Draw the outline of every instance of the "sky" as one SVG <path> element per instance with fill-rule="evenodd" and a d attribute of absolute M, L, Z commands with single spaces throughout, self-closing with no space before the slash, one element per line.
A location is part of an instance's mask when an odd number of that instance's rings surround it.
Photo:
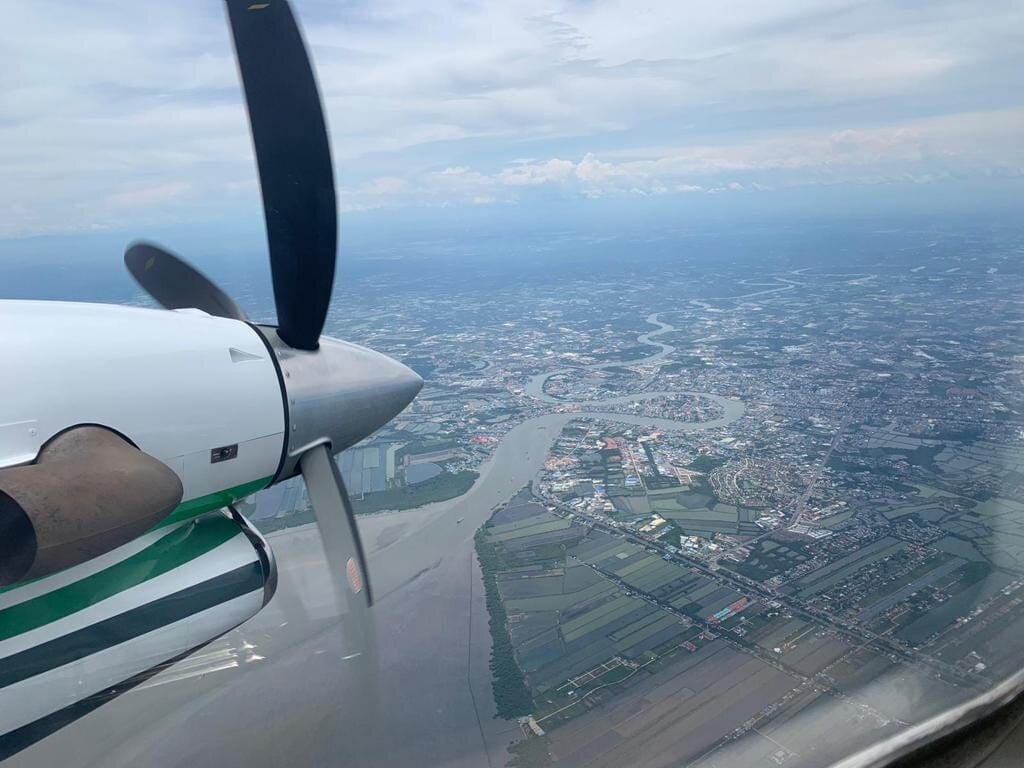
<path fill-rule="evenodd" d="M 712 209 L 724 214 L 760 206 L 786 215 L 818 204 L 932 207 L 1015 205 L 1024 183 L 1024 1 L 780 0 L 716 3 L 681 0 L 560 0 L 476 3 L 462 0 L 293 0 L 315 60 L 331 135 L 342 220 L 371 222 L 381 228 L 438 218 L 530 221 L 533 214 L 607 217 L 621 211 L 655 210 L 665 217 Z M 261 233 L 261 210 L 251 145 L 225 15 L 211 0 L 141 3 L 136 0 L 2 0 L 4 23 L 0 28 L 0 239 L 156 231 L 173 241 L 205 236 Z"/>

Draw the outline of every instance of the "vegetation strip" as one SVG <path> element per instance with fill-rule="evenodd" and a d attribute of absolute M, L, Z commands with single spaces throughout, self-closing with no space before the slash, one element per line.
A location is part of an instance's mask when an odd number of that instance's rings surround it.
<path fill-rule="evenodd" d="M 507 624 L 507 615 L 498 590 L 496 574 L 501 568 L 497 549 L 488 541 L 487 530 L 491 525 L 485 524 L 474 535 L 477 556 L 483 576 L 492 644 L 490 666 L 493 676 L 492 683 L 498 717 L 509 719 L 530 714 L 532 707 L 532 699 L 526 687 L 523 675 L 515 658 Z"/>

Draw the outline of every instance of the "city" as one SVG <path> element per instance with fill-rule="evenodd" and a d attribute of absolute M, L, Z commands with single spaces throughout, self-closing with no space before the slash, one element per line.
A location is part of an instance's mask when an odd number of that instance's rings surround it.
<path fill-rule="evenodd" d="M 1009 768 L 1024 750 L 1024 381 L 1024 2 L 779 2 L 732 4 L 591 0 L 317 2 L 302 0 L 149 3 L 50 1 L 14 4 L 5 15 L 0 135 L 0 348 L 0 749 L 3 766 L 336 766 L 411 768 Z"/>
<path fill-rule="evenodd" d="M 491 612 L 493 688 L 498 715 L 518 721 L 521 733 L 512 751 L 521 765 L 618 765 L 626 753 L 639 764 L 659 764 L 667 756 L 705 766 L 757 759 L 779 764 L 822 764 L 990 686 L 1014 667 L 1024 578 L 1024 524 L 1019 523 L 1024 444 L 1021 427 L 1018 241 L 978 235 L 978 242 L 916 233 L 894 254 L 887 240 L 840 263 L 724 263 L 628 270 L 531 286 L 528 304 L 517 296 L 523 287 L 406 296 L 379 317 L 371 309 L 335 331 L 403 358 L 428 380 L 421 397 L 400 419 L 341 460 L 359 511 L 409 508 L 461 497 L 474 516 L 458 526 L 484 522 L 475 539 Z M 482 509 L 473 503 L 482 467 L 491 467 L 502 445 L 530 432 L 543 445 L 502 454 L 497 473 L 527 480 L 505 488 L 503 502 Z M 255 515 L 267 530 L 306 522 L 301 488 L 279 498 L 258 497 Z M 816 740 L 802 716 L 856 723 L 826 745 Z M 901 699 L 880 681 L 910 680 Z"/>

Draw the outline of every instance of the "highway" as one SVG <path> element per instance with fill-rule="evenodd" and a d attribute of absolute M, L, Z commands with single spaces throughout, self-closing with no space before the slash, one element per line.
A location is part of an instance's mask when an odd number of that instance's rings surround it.
<path fill-rule="evenodd" d="M 544 501 L 554 509 L 554 514 L 564 517 L 584 518 L 592 527 L 668 557 L 672 560 L 695 569 L 718 583 L 780 605 L 793 615 L 827 627 L 857 645 L 867 645 L 886 654 L 895 655 L 908 662 L 925 664 L 960 686 L 967 686 L 980 692 L 987 689 L 992 683 L 977 673 L 965 674 L 955 667 L 931 656 L 914 650 L 892 638 L 883 636 L 857 624 L 804 605 L 737 573 L 710 566 L 701 560 L 681 553 L 673 553 L 662 543 L 616 527 L 599 517 L 579 512 L 547 497 Z M 678 613 L 669 605 L 659 602 L 660 606 Z M 626 587 L 632 591 L 638 591 L 632 587 Z"/>

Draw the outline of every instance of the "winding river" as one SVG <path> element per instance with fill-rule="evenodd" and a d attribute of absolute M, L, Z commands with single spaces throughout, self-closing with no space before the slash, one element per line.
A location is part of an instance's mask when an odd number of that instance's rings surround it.
<path fill-rule="evenodd" d="M 545 382 L 554 376 L 580 371 L 597 370 L 607 368 L 654 363 L 663 359 L 675 350 L 674 346 L 652 340 L 656 336 L 675 330 L 673 326 L 658 320 L 658 313 L 653 313 L 645 319 L 650 324 L 658 326 L 656 330 L 638 336 L 637 340 L 638 344 L 659 346 L 658 351 L 644 358 L 630 361 L 615 361 L 575 367 L 570 367 L 539 373 L 530 378 L 524 389 L 525 393 L 531 397 L 549 403 L 563 403 L 567 401 L 550 396 L 544 390 Z M 614 398 L 600 402 L 608 404 L 615 402 L 621 402 L 624 398 Z M 627 395 L 625 399 L 638 399 L 634 396 Z"/>
<path fill-rule="evenodd" d="M 375 682 L 365 689 L 344 631 L 346 617 L 337 613 L 317 527 L 310 524 L 268 534 L 278 562 L 279 584 L 275 598 L 255 617 L 192 656 L 44 740 L 19 758 L 30 768 L 56 765 L 243 764 L 247 766 L 369 764 L 414 768 L 427 764 L 463 768 L 505 764 L 507 745 L 521 734 L 518 725 L 496 718 L 488 666 L 491 648 L 487 610 L 473 548 L 474 531 L 503 503 L 535 477 L 564 425 L 576 417 L 591 417 L 676 431 L 712 429 L 732 422 L 745 412 L 742 401 L 703 393 L 723 406 L 723 418 L 695 424 L 609 412 L 614 405 L 658 397 L 665 392 L 643 392 L 590 402 L 571 403 L 535 396 L 548 410 L 516 424 L 499 442 L 469 492 L 458 498 L 408 511 L 361 516 L 358 522 L 370 561 L 369 570 L 377 603 L 373 611 L 378 661 Z M 661 359 L 673 349 L 652 339 L 672 329 L 653 315 L 647 319 L 657 328 L 639 339 L 662 348 L 647 361 Z M 554 412 L 554 404 L 577 406 L 577 412 Z"/>
<path fill-rule="evenodd" d="M 462 497 L 419 507 L 415 521 L 389 523 L 388 518 L 363 522 L 377 595 L 381 598 L 434 566 L 447 554 L 471 546 L 474 531 L 489 518 L 494 507 L 504 502 L 538 475 L 554 442 L 566 424 L 576 418 L 603 419 L 619 423 L 656 427 L 666 432 L 699 431 L 722 427 L 739 419 L 745 413 L 745 404 L 737 399 L 696 391 L 646 391 L 594 401 L 575 402 L 553 398 L 543 392 L 544 381 L 557 373 L 581 369 L 563 369 L 533 376 L 525 391 L 542 402 L 579 408 L 571 412 L 551 412 L 531 417 L 518 424 L 502 437 L 490 458 L 481 465 L 478 479 Z M 698 423 L 618 413 L 608 410 L 612 406 L 680 394 L 696 395 L 715 401 L 723 407 L 723 416 Z M 673 351 L 673 346 L 652 341 L 653 337 L 676 329 L 651 314 L 646 320 L 659 328 L 639 337 L 638 341 L 659 345 L 659 352 L 630 364 L 643 364 L 661 360 Z M 591 370 L 623 363 L 588 365 Z"/>

